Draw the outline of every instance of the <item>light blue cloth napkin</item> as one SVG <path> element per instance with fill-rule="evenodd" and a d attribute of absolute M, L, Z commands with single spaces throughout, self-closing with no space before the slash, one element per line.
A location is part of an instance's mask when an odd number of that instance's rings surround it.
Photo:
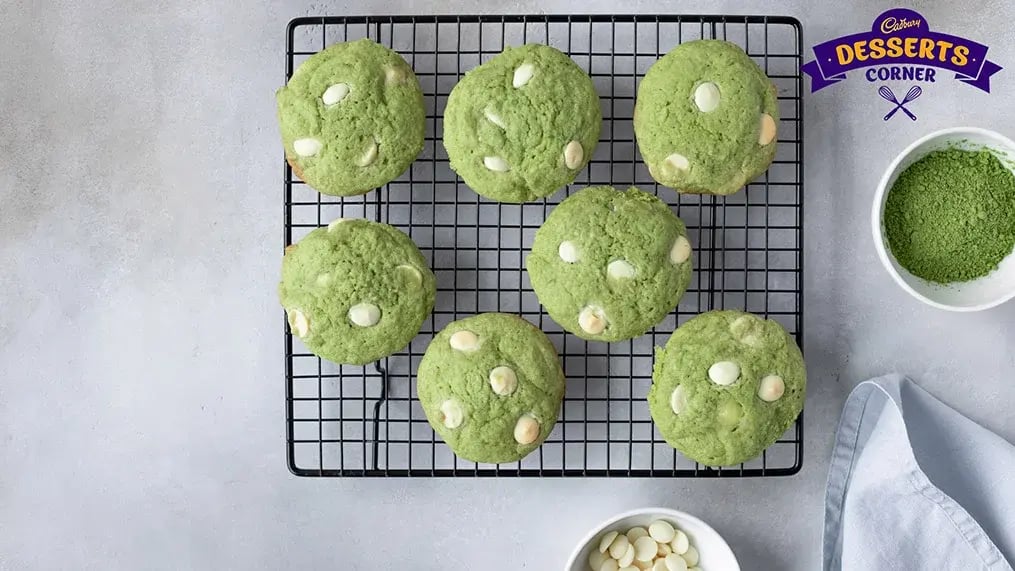
<path fill-rule="evenodd" d="M 844 408 L 831 461 L 826 499 L 824 539 L 824 567 L 825 571 L 912 570 L 1012 571 L 1009 561 L 1015 561 L 1015 447 L 942 403 L 905 377 L 893 375 L 864 382 L 854 389 Z"/>

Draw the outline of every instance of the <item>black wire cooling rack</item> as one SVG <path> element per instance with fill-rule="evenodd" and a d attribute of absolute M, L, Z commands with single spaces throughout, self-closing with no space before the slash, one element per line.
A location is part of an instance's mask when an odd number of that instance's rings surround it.
<path fill-rule="evenodd" d="M 801 25 L 794 18 L 746 16 L 502 16 L 313 17 L 292 19 L 287 28 L 286 79 L 304 59 L 332 43 L 368 37 L 398 51 L 416 71 L 425 95 L 427 130 L 423 154 L 402 177 L 364 196 L 340 199 L 321 195 L 284 170 L 285 245 L 338 217 L 363 217 L 392 224 L 409 234 L 429 261 L 438 281 L 437 305 L 418 336 L 404 351 L 365 367 L 338 365 L 317 358 L 287 332 L 285 336 L 288 464 L 294 474 L 302 476 L 480 476 L 729 477 L 793 475 L 802 467 L 803 418 L 759 458 L 736 467 L 708 468 L 690 461 L 666 445 L 653 424 L 644 398 L 650 388 L 653 347 L 663 345 L 676 326 L 702 311 L 734 307 L 776 319 L 802 342 L 802 178 Z M 587 342 L 563 332 L 541 309 L 523 268 L 535 232 L 551 208 L 577 189 L 598 183 L 652 190 L 673 207 L 688 226 L 694 248 L 694 278 L 678 308 L 646 336 L 612 344 Z M 600 142 L 589 165 L 573 184 L 542 202 L 519 205 L 497 203 L 478 196 L 451 171 L 441 142 L 443 112 L 449 92 L 465 72 L 511 46 L 530 42 L 547 43 L 570 55 L 591 76 L 601 98 L 604 122 Z M 650 65 L 678 43 L 701 38 L 721 38 L 741 45 L 777 85 L 780 113 L 777 157 L 769 171 L 742 191 L 726 198 L 678 194 L 655 184 L 637 153 L 631 124 L 637 84 Z M 567 377 L 566 394 L 558 423 L 542 447 L 518 463 L 482 466 L 456 458 L 428 425 L 415 393 L 415 371 L 431 337 L 453 320 L 490 310 L 519 314 L 543 329 L 558 349 Z"/>

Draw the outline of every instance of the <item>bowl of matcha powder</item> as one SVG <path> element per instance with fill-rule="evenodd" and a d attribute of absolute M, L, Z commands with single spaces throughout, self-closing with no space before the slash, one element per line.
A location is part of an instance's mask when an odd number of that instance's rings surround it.
<path fill-rule="evenodd" d="M 897 283 L 915 297 L 932 306 L 953 311 L 978 311 L 996 306 L 1015 297 L 1015 143 L 1000 134 L 980 128 L 953 128 L 934 132 L 914 142 L 894 160 L 881 180 L 875 199 L 872 220 L 875 243 L 880 259 Z"/>

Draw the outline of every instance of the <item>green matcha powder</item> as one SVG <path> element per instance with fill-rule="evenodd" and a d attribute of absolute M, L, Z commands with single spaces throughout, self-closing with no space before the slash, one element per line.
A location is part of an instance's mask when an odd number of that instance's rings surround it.
<path fill-rule="evenodd" d="M 974 151 L 948 149 L 931 153 L 903 171 L 891 189 L 885 206 L 884 221 L 889 246 L 896 260 L 912 274 L 935 283 L 948 283 L 968 281 L 990 274 L 1015 246 L 1015 175 L 989 150 Z"/>

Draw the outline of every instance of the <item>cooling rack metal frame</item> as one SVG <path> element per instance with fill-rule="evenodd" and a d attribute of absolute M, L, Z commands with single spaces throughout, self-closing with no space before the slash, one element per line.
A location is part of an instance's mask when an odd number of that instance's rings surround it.
<path fill-rule="evenodd" d="M 286 81 L 300 62 L 331 43 L 368 37 L 398 51 L 415 70 L 425 94 L 427 130 L 423 153 L 405 174 L 383 187 L 359 197 L 338 198 L 320 195 L 284 169 L 284 246 L 338 217 L 363 217 L 392 224 L 412 236 L 438 277 L 438 304 L 416 339 L 402 352 L 365 367 L 339 366 L 315 357 L 285 328 L 286 436 L 289 468 L 297 476 L 378 477 L 382 476 L 541 477 L 749 477 L 793 475 L 803 462 L 803 417 L 758 459 L 734 467 L 710 468 L 694 463 L 667 446 L 651 421 L 644 397 L 651 383 L 652 348 L 663 345 L 675 327 L 703 310 L 742 308 L 779 321 L 803 344 L 803 129 L 802 30 L 796 18 L 772 16 L 588 15 L 489 16 L 364 16 L 295 18 L 286 27 Z M 598 184 L 649 189 L 670 204 L 687 225 L 695 248 L 693 281 L 678 308 L 651 332 L 635 340 L 610 344 L 587 342 L 563 332 L 541 309 L 524 272 L 524 258 L 535 232 L 551 208 L 577 189 Z M 510 46 L 530 42 L 548 43 L 570 55 L 592 77 L 601 98 L 604 121 L 601 140 L 590 163 L 573 184 L 543 201 L 521 205 L 501 204 L 476 196 L 449 168 L 441 142 L 441 119 L 449 91 L 465 72 Z M 679 195 L 654 183 L 637 152 L 631 123 L 636 86 L 649 66 L 678 43 L 701 38 L 717 38 L 737 42 L 769 74 L 779 91 L 780 119 L 776 160 L 769 171 L 730 197 Z M 518 463 L 481 466 L 455 457 L 428 425 L 415 395 L 415 370 L 431 337 L 452 320 L 489 310 L 519 314 L 542 328 L 557 347 L 567 375 L 567 391 L 558 424 L 542 447 Z"/>

